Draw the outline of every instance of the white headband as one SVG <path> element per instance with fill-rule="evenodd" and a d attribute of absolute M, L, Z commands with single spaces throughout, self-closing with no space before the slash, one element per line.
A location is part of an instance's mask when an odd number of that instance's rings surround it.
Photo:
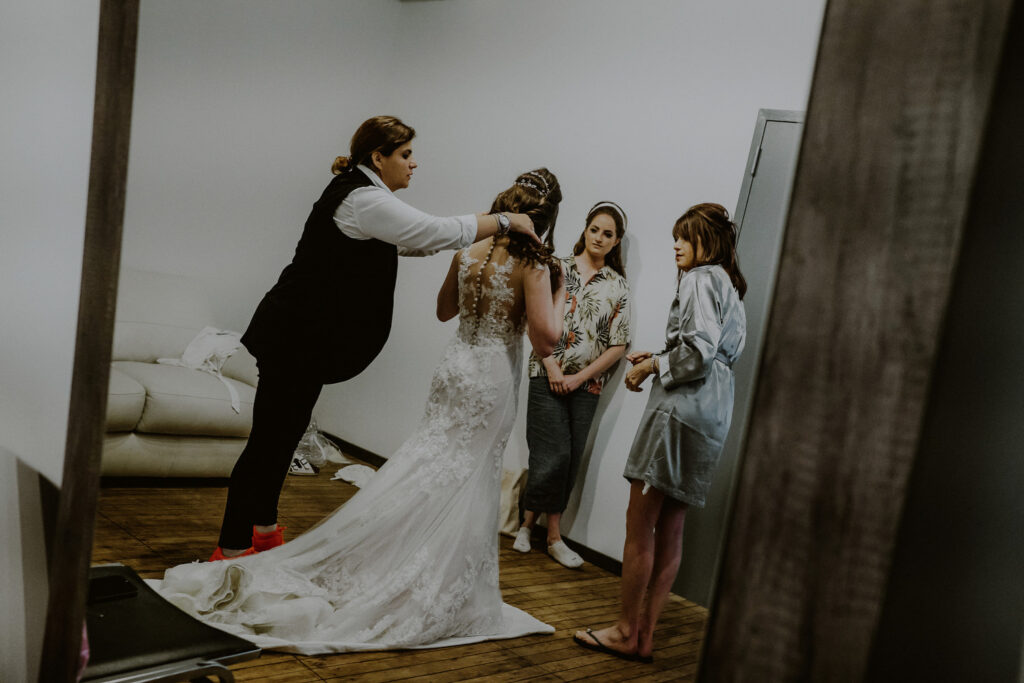
<path fill-rule="evenodd" d="M 624 211 L 618 204 L 610 201 L 602 201 L 595 204 L 588 212 L 587 217 L 591 216 L 599 209 L 610 208 L 616 211 L 621 217 L 623 224 L 623 232 L 625 232 L 628 220 Z"/>

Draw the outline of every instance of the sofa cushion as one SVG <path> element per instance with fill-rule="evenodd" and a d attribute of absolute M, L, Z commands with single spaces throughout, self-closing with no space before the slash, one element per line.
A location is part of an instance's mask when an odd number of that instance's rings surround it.
<path fill-rule="evenodd" d="M 114 329 L 112 359 L 121 361 L 155 362 L 158 358 L 171 357 L 180 357 L 188 344 L 199 332 L 198 328 L 186 327 L 157 323 L 138 321 L 125 321 L 117 320 Z"/>
<path fill-rule="evenodd" d="M 197 437 L 178 435 L 140 434 L 135 432 L 107 433 L 104 439 L 101 472 L 102 476 L 153 477 L 229 477 L 239 455 L 245 447 L 247 439 L 228 437 Z"/>
<path fill-rule="evenodd" d="M 214 311 L 209 290 L 210 285 L 196 278 L 141 270 L 125 267 L 120 272 L 112 356 L 113 360 L 123 360 L 152 362 L 161 357 L 180 357 L 186 346 L 203 327 L 214 324 L 218 318 Z"/>
<path fill-rule="evenodd" d="M 108 384 L 108 397 L 106 417 L 106 432 L 114 432 L 133 431 L 141 416 L 145 404 L 146 394 L 145 388 L 136 380 L 112 366 Z"/>
<path fill-rule="evenodd" d="M 225 381 L 232 383 L 239 395 L 241 413 L 235 413 L 231 406 L 231 397 L 227 388 L 219 378 L 211 374 L 183 367 L 128 361 L 119 361 L 112 364 L 146 388 L 146 404 L 135 430 L 140 433 L 243 437 L 248 436 L 252 421 L 252 410 L 255 388 L 247 384 L 231 379 Z"/>
<path fill-rule="evenodd" d="M 258 372 L 256 360 L 243 346 L 230 356 L 227 359 L 221 369 L 222 374 L 227 377 L 238 380 L 252 386 L 256 386 L 258 381 Z"/>

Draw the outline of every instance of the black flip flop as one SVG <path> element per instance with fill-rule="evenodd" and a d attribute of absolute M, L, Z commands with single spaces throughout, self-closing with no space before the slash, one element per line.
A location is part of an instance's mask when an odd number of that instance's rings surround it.
<path fill-rule="evenodd" d="M 653 655 L 644 656 L 634 653 L 628 653 L 613 649 L 606 646 L 597 639 L 592 629 L 587 628 L 585 632 L 594 642 L 592 643 L 579 637 L 575 634 L 572 636 L 575 643 L 587 649 L 611 655 L 629 661 L 635 661 L 645 663 L 649 663 L 653 662 Z"/>

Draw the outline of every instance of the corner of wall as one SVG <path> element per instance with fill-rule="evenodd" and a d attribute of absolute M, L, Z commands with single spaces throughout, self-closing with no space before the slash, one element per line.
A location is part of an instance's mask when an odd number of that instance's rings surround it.
<path fill-rule="evenodd" d="M 6 578 L 0 584 L 0 609 L 5 616 L 0 622 L 0 681 L 32 681 L 37 680 L 44 633 L 48 591 L 42 502 L 40 492 L 40 474 L 8 451 L 0 448 L 0 507 L 5 523 L 0 526 L 0 544 L 5 550 L 0 556 L 0 574 Z"/>

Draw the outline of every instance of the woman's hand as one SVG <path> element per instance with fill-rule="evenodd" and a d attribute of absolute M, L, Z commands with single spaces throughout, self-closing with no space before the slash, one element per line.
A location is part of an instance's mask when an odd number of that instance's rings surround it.
<path fill-rule="evenodd" d="M 540 239 L 535 233 L 533 223 L 529 216 L 525 214 L 515 213 L 504 213 L 510 219 L 510 228 L 511 232 L 516 232 L 526 235 L 538 244 L 542 243 Z"/>
<path fill-rule="evenodd" d="M 549 388 L 555 395 L 561 395 L 565 392 L 562 387 L 564 382 L 564 377 L 562 372 L 560 366 L 553 356 L 549 356 L 541 359 L 546 371 L 549 384 Z"/>
<path fill-rule="evenodd" d="M 578 389 L 584 382 L 579 373 L 572 374 L 563 376 L 562 385 L 565 394 L 571 393 Z"/>
<path fill-rule="evenodd" d="M 646 380 L 648 376 L 654 373 L 654 360 L 648 352 L 647 357 L 636 362 L 630 361 L 635 363 L 627 372 L 625 378 L 625 385 L 629 391 L 642 392 L 641 384 Z"/>
<path fill-rule="evenodd" d="M 500 212 L 509 219 L 509 231 L 526 235 L 537 244 L 543 244 L 535 232 L 532 221 L 528 215 L 524 214 Z M 476 213 L 477 221 L 477 231 L 473 241 L 477 242 L 497 235 L 500 230 L 497 214 L 483 213 Z"/>
<path fill-rule="evenodd" d="M 575 391 L 583 384 L 583 380 L 578 374 L 564 375 L 559 371 L 555 376 L 549 374 L 549 387 L 554 394 L 559 395 L 567 395 Z"/>
<path fill-rule="evenodd" d="M 646 351 L 638 351 L 627 354 L 626 357 L 627 361 L 629 361 L 631 365 L 635 365 L 640 362 L 652 357 L 652 352 Z"/>

